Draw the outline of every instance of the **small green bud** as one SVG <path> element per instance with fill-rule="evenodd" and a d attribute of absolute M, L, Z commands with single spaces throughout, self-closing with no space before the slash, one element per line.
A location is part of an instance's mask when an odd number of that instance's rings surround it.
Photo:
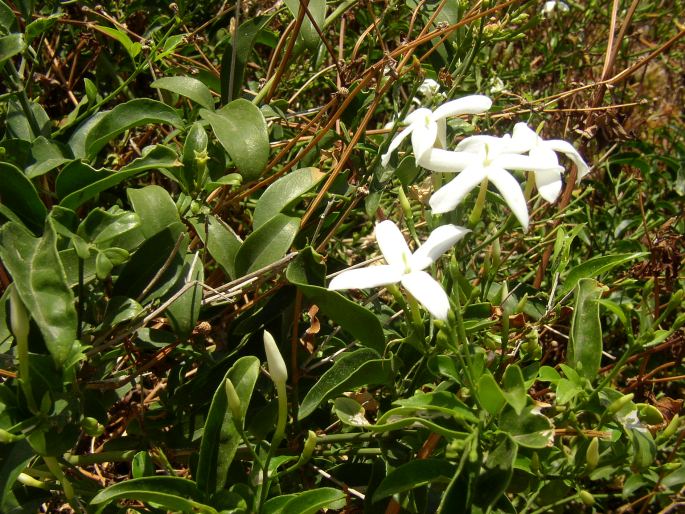
<path fill-rule="evenodd" d="M 673 436 L 677 431 L 679 427 L 680 423 L 680 419 L 679 414 L 675 414 L 674 416 L 664 430 L 659 434 L 658 439 L 661 440 L 666 440 Z"/>
<path fill-rule="evenodd" d="M 17 290 L 16 284 L 13 284 L 10 295 L 10 325 L 13 334 L 16 339 L 18 344 L 27 344 L 30 324 L 28 313 L 21 299 Z"/>
<path fill-rule="evenodd" d="M 102 435 L 104 433 L 105 427 L 101 424 L 95 418 L 91 417 L 85 417 L 81 422 L 81 427 L 86 434 L 90 436 L 95 437 Z"/>
<path fill-rule="evenodd" d="M 537 452 L 533 452 L 530 465 L 531 470 L 534 474 L 538 474 L 540 470 L 540 461 L 539 456 Z"/>
<path fill-rule="evenodd" d="M 586 472 L 590 472 L 595 469 L 599 461 L 599 442 L 597 437 L 593 437 L 590 442 L 587 448 L 586 453 Z"/>
<path fill-rule="evenodd" d="M 612 402 L 607 408 L 607 412 L 610 414 L 614 414 L 621 410 L 624 406 L 631 402 L 634 397 L 634 393 L 630 393 L 623 396 Z"/>
<path fill-rule="evenodd" d="M 317 437 L 315 432 L 309 429 L 308 434 L 301 456 L 300 455 L 299 461 L 303 463 L 308 461 L 311 457 L 316 446 L 317 441 Z"/>
<path fill-rule="evenodd" d="M 500 245 L 499 238 L 496 238 L 492 243 L 490 251 L 491 258 L 492 260 L 492 264 L 494 268 L 498 268 L 501 263 L 501 249 Z"/>
<path fill-rule="evenodd" d="M 232 382 L 229 378 L 226 378 L 225 383 L 225 389 L 228 403 L 231 414 L 234 420 L 237 422 L 242 420 L 242 415 L 241 402 Z"/>
<path fill-rule="evenodd" d="M 23 436 L 18 436 L 11 433 L 5 430 L 0 428 L 0 444 L 6 444 L 15 442 L 19 440 L 23 439 Z"/>
<path fill-rule="evenodd" d="M 585 490 L 581 490 L 579 493 L 579 497 L 582 502 L 584 505 L 589 507 L 594 505 L 595 501 L 594 497 L 589 491 Z"/>
<path fill-rule="evenodd" d="M 285 384 L 288 376 L 287 369 L 285 362 L 273 337 L 269 332 L 265 330 L 263 336 L 265 351 L 267 359 L 267 366 L 272 379 L 275 384 Z"/>
<path fill-rule="evenodd" d="M 657 408 L 652 405 L 648 404 L 641 403 L 637 404 L 638 412 L 638 416 L 640 420 L 644 423 L 651 425 L 661 425 L 664 421 L 663 415 L 661 413 Z"/>

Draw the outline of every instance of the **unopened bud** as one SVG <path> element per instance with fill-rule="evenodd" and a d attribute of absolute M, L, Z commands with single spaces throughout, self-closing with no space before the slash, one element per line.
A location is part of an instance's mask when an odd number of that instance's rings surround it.
<path fill-rule="evenodd" d="M 308 461 L 311 457 L 316 446 L 317 438 L 316 433 L 309 429 L 307 438 L 304 445 L 303 451 L 300 457 L 299 461 L 303 463 Z"/>
<path fill-rule="evenodd" d="M 265 351 L 267 359 L 267 364 L 269 373 L 272 379 L 275 384 L 285 384 L 287 380 L 287 368 L 282 356 L 273 337 L 269 332 L 265 330 L 263 336 Z"/>
<path fill-rule="evenodd" d="M 582 502 L 585 506 L 593 506 L 595 502 L 594 496 L 588 491 L 582 489 L 579 493 L 579 497 Z"/>
<path fill-rule="evenodd" d="M 16 339 L 18 344 L 27 344 L 29 331 L 29 317 L 26 309 L 21 299 L 17 290 L 16 284 L 15 283 L 11 289 L 10 298 L 10 323 L 13 335 Z"/>
<path fill-rule="evenodd" d="M 610 414 L 614 414 L 621 410 L 624 406 L 631 402 L 634 397 L 634 393 L 630 393 L 623 396 L 614 401 L 608 406 L 607 411 Z"/>
<path fill-rule="evenodd" d="M 593 437 L 588 446 L 586 453 L 586 471 L 590 472 L 595 469 L 599 461 L 599 442 L 597 437 Z"/>
<path fill-rule="evenodd" d="M 240 421 L 242 418 L 242 414 L 241 403 L 237 393 L 230 379 L 226 377 L 225 384 L 225 389 L 227 397 L 228 404 L 231 414 L 235 421 Z"/>

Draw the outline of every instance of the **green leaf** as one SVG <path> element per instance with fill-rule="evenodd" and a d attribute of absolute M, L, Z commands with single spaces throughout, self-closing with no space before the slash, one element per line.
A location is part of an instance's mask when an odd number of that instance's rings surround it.
<path fill-rule="evenodd" d="M 125 245 L 125 241 L 133 240 L 136 246 L 142 242 L 137 239 L 134 234 L 141 223 L 140 218 L 136 213 L 122 210 L 117 207 L 113 207 L 106 211 L 98 207 L 91 210 L 87 216 L 79 225 L 76 234 L 85 241 L 95 244 L 98 248 L 103 249 L 111 247 L 124 247 L 129 250 L 133 250 L 134 246 Z"/>
<path fill-rule="evenodd" d="M 407 399 L 401 399 L 392 403 L 395 405 L 399 405 L 403 407 L 426 411 L 435 411 L 447 414 L 455 418 L 476 423 L 478 419 L 472 411 L 452 393 L 445 391 L 435 391 L 428 393 L 418 393 Z"/>
<path fill-rule="evenodd" d="M 56 236 L 52 220 L 49 217 L 42 238 L 35 238 L 20 225 L 10 222 L 0 228 L 0 259 L 14 279 L 14 284 L 25 306 L 42 333 L 46 347 L 58 365 L 63 364 L 72 352 L 73 345 L 76 338 L 77 317 L 73 293 L 67 284 L 67 279 L 57 251 Z"/>
<path fill-rule="evenodd" d="M 508 407 L 502 412 L 499 425 L 512 439 L 516 444 L 529 448 L 544 448 L 551 445 L 554 439 L 554 427 L 549 419 L 545 416 L 537 412 L 536 406 L 528 406 L 518 415 L 513 408 Z"/>
<path fill-rule="evenodd" d="M 390 383 L 393 376 L 390 359 L 382 359 L 376 351 L 367 348 L 363 348 L 344 355 L 334 362 L 333 366 L 324 373 L 316 384 L 308 391 L 299 408 L 298 418 L 303 419 L 308 416 L 323 402 L 343 392 L 366 385 Z"/>
<path fill-rule="evenodd" d="M 204 279 L 204 269 L 199 254 L 186 256 L 186 264 L 181 275 L 182 279 L 179 283 L 177 289 L 179 289 L 187 283 L 194 281 L 199 282 L 185 292 L 167 308 L 166 313 L 174 332 L 178 335 L 179 339 L 184 340 L 188 338 L 193 330 L 199 317 L 202 300 L 202 294 L 203 290 L 201 284 Z"/>
<path fill-rule="evenodd" d="M 259 374 L 260 364 L 258 359 L 253 356 L 246 356 L 239 359 L 228 371 L 215 392 L 212 401 L 205 423 L 196 474 L 197 482 L 200 489 L 208 493 L 212 493 L 223 488 L 227 479 L 227 472 L 234 457 L 238 446 L 242 442 L 229 408 L 224 384 L 226 379 L 231 380 L 241 402 L 242 419 L 237 421 L 243 425 L 252 394 Z"/>
<path fill-rule="evenodd" d="M 635 253 L 630 253 L 610 255 L 605 255 L 594 257 L 586 261 L 570 270 L 562 286 L 559 291 L 558 296 L 561 297 L 573 290 L 581 279 L 595 277 L 607 272 L 620 265 L 645 256 L 650 254 L 647 252 L 637 252 Z"/>
<path fill-rule="evenodd" d="M 4 2 L 0 1 L 0 27 L 4 28 L 6 32 L 14 32 L 18 31 L 18 24 L 17 19 L 14 13 L 10 7 Z"/>
<path fill-rule="evenodd" d="M 34 178 L 42 175 L 63 164 L 72 160 L 69 148 L 48 139 L 42 136 L 38 136 L 32 143 L 31 151 L 32 163 L 25 169 L 25 173 L 28 178 Z"/>
<path fill-rule="evenodd" d="M 134 479 L 154 475 L 154 468 L 152 460 L 147 451 L 139 451 L 134 456 L 131 462 L 131 472 Z"/>
<path fill-rule="evenodd" d="M 202 107 L 211 110 L 214 108 L 214 101 L 210 90 L 204 83 L 192 77 L 184 76 L 175 76 L 173 77 L 164 77 L 152 82 L 151 87 L 156 88 L 164 89 L 188 98 Z"/>
<path fill-rule="evenodd" d="M 36 190 L 31 181 L 16 167 L 8 163 L 0 162 L 0 204 L 7 207 L 21 222 L 35 234 L 40 234 L 43 228 L 47 214 L 47 209 L 40 199 Z"/>
<path fill-rule="evenodd" d="M 237 29 L 236 40 L 228 43 L 221 62 L 221 102 L 224 104 L 241 96 L 241 90 L 244 84 L 244 80 L 245 70 L 251 54 L 257 36 L 262 29 L 271 19 L 273 15 L 271 16 L 256 16 L 243 21 Z M 231 89 L 231 74 L 233 79 Z M 233 49 L 235 43 L 235 54 Z M 232 61 L 235 55 L 235 62 Z"/>
<path fill-rule="evenodd" d="M 487 455 L 480 474 L 477 479 L 473 503 L 479 507 L 482 512 L 488 512 L 491 507 L 496 504 L 499 499 L 505 492 L 512 478 L 514 469 L 514 463 L 516 459 L 518 447 L 514 441 L 505 434 L 500 434 L 499 439 L 499 444 L 492 450 Z"/>
<path fill-rule="evenodd" d="M 168 124 L 178 128 L 183 127 L 183 122 L 174 109 L 159 101 L 141 98 L 128 101 L 115 107 L 100 117 L 88 133 L 85 140 L 85 148 L 87 155 L 93 158 L 111 140 L 129 129 L 143 125 L 152 124 Z"/>
<path fill-rule="evenodd" d="M 371 311 L 333 291 L 328 290 L 318 285 L 323 283 L 325 272 L 325 267 L 321 261 L 321 257 L 309 247 L 300 252 L 296 259 L 289 265 L 286 271 L 286 278 L 300 289 L 310 302 L 317 305 L 322 313 L 338 323 L 346 331 L 358 340 L 365 346 L 373 349 L 380 354 L 385 350 L 385 337 L 379 320 Z"/>
<path fill-rule="evenodd" d="M 253 226 L 256 230 L 274 216 L 299 200 L 302 195 L 318 184 L 325 175 L 317 168 L 310 167 L 296 170 L 282 177 L 268 187 L 259 199 L 255 208 L 253 216 Z"/>
<path fill-rule="evenodd" d="M 299 229 L 300 219 L 278 214 L 247 237 L 235 255 L 235 272 L 238 277 L 257 270 L 272 263 L 285 256 L 291 245 Z"/>
<path fill-rule="evenodd" d="M 136 42 L 134 43 L 125 32 L 118 29 L 96 25 L 92 25 L 93 28 L 121 43 L 126 51 L 132 59 L 138 55 L 142 49 L 141 44 Z"/>
<path fill-rule="evenodd" d="M 506 399 L 502 391 L 492 375 L 488 370 L 479 379 L 476 389 L 476 395 L 479 401 L 480 405 L 493 415 L 499 413 L 506 403 Z"/>
<path fill-rule="evenodd" d="M 129 321 L 133 319 L 143 312 L 142 306 L 137 302 L 129 298 L 118 296 L 116 296 L 111 298 L 108 303 L 102 323 L 102 327 L 106 328 L 113 327 L 124 322 Z"/>
<path fill-rule="evenodd" d="M 601 364 L 602 350 L 602 331 L 599 313 L 599 304 L 597 300 L 601 297 L 603 289 L 594 279 L 581 279 L 578 283 L 575 293 L 576 298 L 567 353 L 567 361 L 579 374 L 592 382 L 596 379 Z"/>
<path fill-rule="evenodd" d="M 507 403 L 512 406 L 517 414 L 521 413 L 527 402 L 528 397 L 522 372 L 518 365 L 514 364 L 510 364 L 505 370 L 502 381 L 502 391 Z"/>
<path fill-rule="evenodd" d="M 288 501 L 283 507 L 279 514 L 314 514 L 323 510 L 321 509 L 339 507 L 336 503 L 343 502 L 346 498 L 346 494 L 342 491 L 333 488 L 325 487 L 320 487 L 313 490 L 303 492 Z"/>
<path fill-rule="evenodd" d="M 170 476 L 154 476 L 127 480 L 113 485 L 101 491 L 91 500 L 91 504 L 96 505 L 108 504 L 115 500 L 122 499 L 136 500 L 144 502 L 153 502 L 164 508 L 174 511 L 216 513 L 215 509 L 196 501 L 202 496 L 195 483 L 185 478 Z"/>
<path fill-rule="evenodd" d="M 265 119 L 258 107 L 243 99 L 238 99 L 231 102 L 221 109 L 213 112 L 205 109 L 200 111 L 201 116 L 209 122 L 218 140 L 228 153 L 240 172 L 246 180 L 252 180 L 259 177 L 267 164 L 270 151 L 268 133 Z"/>
<path fill-rule="evenodd" d="M 13 512 L 13 507 L 17 505 L 12 493 L 12 489 L 19 475 L 23 471 L 35 454 L 29 443 L 24 440 L 14 443 L 2 445 L 2 452 L 0 452 L 0 511 L 5 512 Z"/>
<path fill-rule="evenodd" d="M 380 483 L 374 493 L 372 501 L 375 503 L 382 499 L 390 496 L 435 482 L 448 483 L 455 472 L 455 466 L 443 459 L 423 459 L 421 460 L 414 460 L 400 466 L 389 473 Z"/>
<path fill-rule="evenodd" d="M 321 39 L 313 24 L 311 19 L 305 14 L 299 34 L 303 41 L 305 46 L 310 50 L 314 50 L 319 44 Z M 308 9 L 317 27 L 323 31 L 323 25 L 325 20 L 326 8 L 326 0 L 310 0 L 308 4 Z M 300 5 L 299 0 L 284 0 L 294 17 L 298 16 Z"/>
<path fill-rule="evenodd" d="M 177 226 L 181 223 L 180 217 L 175 203 L 167 191 L 162 187 L 155 185 L 150 185 L 140 189 L 127 189 L 127 194 L 129 201 L 140 218 L 142 231 L 146 238 L 150 237 L 167 228 Z"/>
<path fill-rule="evenodd" d="M 41 105 L 35 102 L 30 102 L 29 107 L 34 117 L 38 124 L 39 131 L 35 134 L 24 110 L 18 101 L 14 100 L 7 101 L 7 112 L 5 120 L 7 131 L 7 137 L 14 138 L 29 142 L 41 135 L 48 137 L 50 131 L 51 123 L 50 119 Z"/>
<path fill-rule="evenodd" d="M 127 180 L 150 170 L 175 167 L 179 164 L 175 151 L 168 147 L 161 145 L 154 145 L 144 149 L 143 156 L 133 161 L 118 171 L 114 171 L 106 169 L 95 169 L 88 165 L 79 161 L 71 163 L 65 167 L 57 178 L 56 185 L 56 194 L 61 198 L 60 205 L 68 208 L 75 209 L 98 194 Z"/>
<path fill-rule="evenodd" d="M 41 36 L 50 30 L 59 19 L 64 16 L 64 13 L 58 13 L 45 17 L 37 18 L 26 26 L 25 32 L 27 44 L 29 44 L 37 37 Z"/>
<path fill-rule="evenodd" d="M 214 215 L 209 215 L 206 219 L 206 224 L 197 221 L 193 221 L 193 226 L 197 234 L 205 245 L 207 250 L 215 261 L 223 270 L 230 279 L 237 278 L 234 265 L 236 254 L 240 248 L 242 242 L 229 226 Z"/>
<path fill-rule="evenodd" d="M 0 37 L 0 64 L 1 64 L 23 51 L 25 47 L 25 42 L 22 34 L 15 33 Z"/>

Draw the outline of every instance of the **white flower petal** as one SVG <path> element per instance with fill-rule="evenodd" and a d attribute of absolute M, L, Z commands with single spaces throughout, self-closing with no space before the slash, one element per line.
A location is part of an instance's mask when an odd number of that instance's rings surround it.
<path fill-rule="evenodd" d="M 520 186 L 514 177 L 504 169 L 492 166 L 487 168 L 487 177 L 493 183 L 500 193 L 523 228 L 524 232 L 527 231 L 529 219 L 526 201 Z"/>
<path fill-rule="evenodd" d="M 547 170 L 543 171 L 539 170 L 539 171 L 534 172 L 536 187 L 541 197 L 550 203 L 554 203 L 561 193 L 562 187 L 561 174 L 554 170 Z"/>
<path fill-rule="evenodd" d="M 512 134 L 512 144 L 516 147 L 521 149 L 521 153 L 526 152 L 536 147 L 542 140 L 539 135 L 524 122 L 515 123 Z"/>
<path fill-rule="evenodd" d="M 492 160 L 491 165 L 496 168 L 501 168 L 509 170 L 523 170 L 527 171 L 550 170 L 555 170 L 561 173 L 564 168 L 558 164 L 558 161 L 554 162 L 549 161 L 547 154 L 536 154 L 532 149 L 529 156 L 510 153 L 506 153 L 498 156 Z"/>
<path fill-rule="evenodd" d="M 425 120 L 431 118 L 432 112 L 429 108 L 418 108 L 407 116 L 404 121 L 404 122 L 412 125 L 416 124 L 420 124 L 425 125 Z"/>
<path fill-rule="evenodd" d="M 438 128 L 437 123 L 431 121 L 427 125 L 416 123 L 411 136 L 413 150 L 415 158 L 417 162 L 422 159 L 427 152 L 434 146 L 438 133 Z"/>
<path fill-rule="evenodd" d="M 427 273 L 423 271 L 417 271 L 403 276 L 401 283 L 409 292 L 417 300 L 436 318 L 442 320 L 446 320 L 449 310 L 449 300 L 447 295 L 440 284 Z"/>
<path fill-rule="evenodd" d="M 422 270 L 434 263 L 444 253 L 451 248 L 454 244 L 465 236 L 470 230 L 456 225 L 448 224 L 437 227 L 432 231 L 428 238 L 414 253 L 411 258 L 411 266 L 412 271 Z"/>
<path fill-rule="evenodd" d="M 426 152 L 420 160 L 416 160 L 418 165 L 435 172 L 442 172 L 453 173 L 461 171 L 477 162 L 482 161 L 482 157 L 477 154 L 466 152 L 458 152 L 445 150 L 437 148 L 433 148 Z"/>
<path fill-rule="evenodd" d="M 478 185 L 486 176 L 484 168 L 478 165 L 475 165 L 466 169 L 457 175 L 454 179 L 438 190 L 432 195 L 429 202 L 434 214 L 448 212 L 454 209 L 472 189 Z"/>
<path fill-rule="evenodd" d="M 400 230 L 395 223 L 390 220 L 386 220 L 375 225 L 375 237 L 382 253 L 387 263 L 404 269 L 407 265 L 411 256 L 410 250 Z"/>
<path fill-rule="evenodd" d="M 589 173 L 590 169 L 578 151 L 568 142 L 561 140 L 549 140 L 544 142 L 545 145 L 555 151 L 563 153 L 569 157 L 573 161 L 577 168 L 578 172 L 577 178 L 579 180 Z"/>
<path fill-rule="evenodd" d="M 487 135 L 474 135 L 476 136 L 471 136 L 464 139 L 457 145 L 456 150 L 477 153 L 483 151 L 486 146 L 491 147 L 500 146 L 501 142 L 499 137 Z"/>
<path fill-rule="evenodd" d="M 443 118 L 464 114 L 479 114 L 489 110 L 492 105 L 492 101 L 487 96 L 481 95 L 472 95 L 447 102 L 438 107 L 432 114 L 432 119 L 437 120 Z"/>
<path fill-rule="evenodd" d="M 333 290 L 359 289 L 370 288 L 396 283 L 400 281 L 403 275 L 403 269 L 397 266 L 385 265 L 379 265 L 345 271 L 334 277 L 329 284 L 328 289 Z"/>
<path fill-rule="evenodd" d="M 381 158 L 381 162 L 384 167 L 388 165 L 391 155 L 399 146 L 406 137 L 412 132 L 414 127 L 410 124 L 397 134 L 392 140 L 385 154 L 383 154 Z"/>

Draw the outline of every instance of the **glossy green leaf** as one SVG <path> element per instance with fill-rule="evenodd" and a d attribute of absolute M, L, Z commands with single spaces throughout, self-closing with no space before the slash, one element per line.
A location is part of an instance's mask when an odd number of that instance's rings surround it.
<path fill-rule="evenodd" d="M 499 443 L 487 455 L 480 474 L 477 479 L 473 503 L 480 508 L 481 512 L 488 512 L 491 507 L 496 504 L 499 499 L 505 492 L 512 478 L 518 447 L 514 441 L 504 433 L 498 439 Z"/>
<path fill-rule="evenodd" d="M 242 442 L 229 408 L 224 384 L 226 379 L 231 380 L 241 402 L 241 410 L 243 418 L 239 423 L 244 424 L 245 417 L 259 373 L 260 365 L 259 361 L 254 355 L 239 358 L 228 371 L 216 389 L 205 423 L 196 474 L 197 482 L 200 489 L 208 493 L 212 493 L 223 488 L 226 482 L 228 470 L 238 447 Z"/>
<path fill-rule="evenodd" d="M 41 36 L 52 29 L 58 19 L 64 16 L 64 13 L 57 13 L 46 17 L 41 17 L 34 20 L 26 26 L 25 32 L 27 44 L 29 44 L 36 38 Z"/>
<path fill-rule="evenodd" d="M 274 216 L 282 211 L 300 199 L 302 195 L 318 184 L 325 175 L 317 168 L 303 168 L 294 171 L 282 177 L 268 187 L 264 192 L 258 201 L 253 214 L 253 226 L 256 230 Z"/>
<path fill-rule="evenodd" d="M 0 1 L 0 27 L 4 28 L 6 32 L 18 32 L 18 24 L 17 19 L 14 13 L 10 7 L 4 2 Z"/>
<path fill-rule="evenodd" d="M 85 140 L 85 151 L 92 158 L 111 140 L 129 129 L 143 125 L 152 124 L 167 124 L 179 128 L 183 126 L 183 122 L 174 109 L 161 102 L 155 100 L 140 98 L 118 105 L 98 119 L 97 123 L 90 129 Z"/>
<path fill-rule="evenodd" d="M 12 493 L 12 489 L 20 473 L 24 471 L 30 460 L 34 458 L 35 454 L 29 443 L 24 440 L 8 444 L 2 444 L 0 455 L 0 512 L 14 512 L 14 509 L 19 512 L 17 503 Z"/>
<path fill-rule="evenodd" d="M 602 350 L 602 329 L 599 314 L 599 304 L 597 300 L 601 297 L 603 289 L 594 279 L 580 279 L 575 291 L 575 303 L 567 354 L 567 361 L 579 374 L 592 382 L 596 379 L 601 364 Z"/>
<path fill-rule="evenodd" d="M 247 237 L 235 255 L 235 272 L 238 277 L 257 270 L 272 263 L 285 256 L 292 244 L 299 229 L 300 219 L 278 214 Z"/>
<path fill-rule="evenodd" d="M 303 41 L 305 46 L 310 50 L 315 49 L 319 44 L 321 39 L 311 19 L 305 14 L 299 34 Z M 308 4 L 308 9 L 317 27 L 323 31 L 323 25 L 325 20 L 326 8 L 326 0 L 310 0 Z M 294 17 L 297 17 L 300 8 L 300 4 L 299 0 L 284 0 Z"/>
<path fill-rule="evenodd" d="M 6 207 L 28 228 L 35 234 L 39 234 L 43 229 L 47 213 L 47 209 L 39 197 L 37 192 L 31 181 L 16 167 L 6 162 L 0 162 L 0 204 Z"/>
<path fill-rule="evenodd" d="M 118 296 L 116 296 L 111 298 L 107 305 L 102 324 L 103 327 L 113 327 L 119 324 L 129 321 L 133 319 L 143 312 L 142 306 L 137 302 L 129 298 Z"/>
<path fill-rule="evenodd" d="M 259 33 L 272 16 L 256 16 L 245 20 L 238 26 L 235 41 L 231 40 L 227 45 L 222 58 L 221 67 L 221 102 L 224 104 L 240 97 L 241 90 L 244 85 L 245 70 L 249 61 L 256 38 Z"/>
<path fill-rule="evenodd" d="M 258 107 L 243 99 L 238 99 L 231 102 L 221 109 L 213 112 L 205 109 L 200 111 L 201 116 L 209 122 L 218 140 L 228 153 L 243 177 L 247 180 L 257 179 L 261 174 L 268 161 L 270 151 L 268 133 L 265 119 Z"/>
<path fill-rule="evenodd" d="M 380 483 L 374 493 L 373 498 L 374 503 L 382 499 L 390 496 L 435 482 L 448 483 L 455 472 L 455 466 L 446 460 L 440 459 L 422 459 L 408 462 L 391 471 Z"/>
<path fill-rule="evenodd" d="M 55 362 L 60 365 L 66 361 L 71 353 L 76 336 L 77 318 L 74 295 L 68 286 L 66 275 L 58 254 L 56 244 L 56 236 L 52 220 L 49 217 L 42 238 L 35 238 L 21 226 L 13 222 L 8 223 L 0 228 L 0 259 L 13 278 L 15 286 L 25 306 L 42 333 L 45 344 Z"/>
<path fill-rule="evenodd" d="M 98 248 L 103 249 L 111 246 L 118 247 L 122 246 L 129 250 L 133 250 L 133 246 L 129 246 L 121 243 L 131 240 L 138 243 L 142 242 L 136 237 L 131 235 L 141 226 L 140 218 L 136 213 L 129 211 L 125 211 L 117 207 L 113 207 L 106 211 L 100 208 L 96 208 L 91 210 L 83 221 L 79 225 L 76 234 L 85 241 L 95 244 Z"/>
<path fill-rule="evenodd" d="M 538 412 L 536 406 L 528 406 L 519 414 L 511 407 L 505 408 L 501 415 L 499 425 L 511 438 L 516 444 L 529 448 L 543 448 L 551 445 L 554 440 L 554 427 L 548 418 Z"/>
<path fill-rule="evenodd" d="M 134 58 L 141 52 L 142 48 L 141 44 L 137 42 L 133 42 L 125 32 L 119 29 L 96 25 L 92 25 L 93 28 L 115 40 L 122 44 L 122 45 L 131 58 Z"/>
<path fill-rule="evenodd" d="M 0 64 L 2 64 L 9 59 L 23 51 L 25 47 L 25 42 L 22 34 L 15 33 L 0 37 Z"/>
<path fill-rule="evenodd" d="M 184 340 L 188 338 L 196 325 L 198 320 L 202 303 L 202 295 L 203 291 L 201 283 L 204 279 L 204 268 L 198 253 L 194 255 L 190 254 L 186 256 L 186 263 L 181 276 L 181 280 L 177 285 L 178 289 L 188 283 L 194 281 L 198 282 L 184 293 L 167 308 L 166 313 L 174 332 L 178 335 L 179 339 Z"/>
<path fill-rule="evenodd" d="M 197 234 L 205 245 L 207 250 L 215 261 L 223 270 L 230 279 L 237 278 L 234 265 L 235 260 L 235 256 L 241 246 L 242 242 L 229 226 L 214 215 L 209 215 L 206 219 L 206 224 L 198 221 L 192 223 Z"/>
<path fill-rule="evenodd" d="M 91 505 L 104 505 L 119 499 L 137 500 L 144 502 L 153 502 L 164 508 L 174 511 L 187 512 L 217 513 L 214 509 L 199 502 L 201 494 L 194 482 L 185 478 L 170 476 L 154 476 L 127 480 L 113 485 L 99 492 L 91 501 Z"/>
<path fill-rule="evenodd" d="M 299 408 L 299 419 L 303 419 L 311 414 L 323 402 L 343 392 L 366 385 L 390 383 L 393 376 L 390 359 L 382 359 L 376 351 L 367 348 L 364 348 L 345 354 L 334 362 L 333 366 L 324 373 L 316 384 L 308 391 Z"/>
<path fill-rule="evenodd" d="M 492 415 L 499 413 L 506 403 L 506 399 L 502 391 L 492 375 L 488 371 L 479 378 L 479 380 L 475 392 L 481 406 L 485 408 Z"/>
<path fill-rule="evenodd" d="M 441 412 L 456 418 L 476 423 L 478 419 L 476 415 L 462 402 L 453 393 L 445 391 L 435 391 L 428 393 L 418 393 L 409 398 L 397 400 L 392 404 L 408 408 L 412 408 L 420 412 L 420 410 Z"/>
<path fill-rule="evenodd" d="M 56 185 L 57 196 L 61 198 L 60 205 L 68 208 L 75 209 L 98 194 L 127 180 L 150 170 L 156 169 L 171 168 L 178 165 L 176 153 L 170 148 L 162 145 L 155 145 L 145 149 L 142 157 L 136 159 L 118 171 L 114 171 L 106 169 L 95 169 L 88 165 L 79 161 L 67 164 L 57 178 Z"/>
<path fill-rule="evenodd" d="M 188 98 L 202 107 L 211 110 L 214 108 L 214 101 L 210 90 L 204 83 L 192 77 L 186 76 L 175 76 L 173 77 L 164 77 L 156 80 L 149 85 L 154 88 L 164 89 Z"/>
<path fill-rule="evenodd" d="M 340 490 L 328 487 L 317 487 L 319 488 L 300 493 L 286 503 L 279 514 L 314 514 L 324 509 L 345 506 L 336 504 L 344 501 L 346 497 L 346 493 Z"/>
<path fill-rule="evenodd" d="M 618 266 L 636 259 L 649 255 L 649 252 L 637 252 L 635 253 L 630 253 L 610 255 L 603 255 L 591 258 L 570 270 L 564 282 L 559 291 L 558 296 L 563 296 L 574 289 L 582 278 L 592 278 L 607 272 Z"/>
<path fill-rule="evenodd" d="M 51 122 L 49 117 L 41 105 L 36 102 L 30 102 L 29 107 L 38 125 L 39 132 L 35 133 L 28 120 L 25 112 L 20 103 L 14 99 L 7 102 L 7 112 L 5 120 L 5 124 L 7 129 L 7 135 L 10 139 L 14 138 L 29 142 L 33 141 L 37 137 L 42 135 L 48 138 L 51 126 Z"/>
<path fill-rule="evenodd" d="M 508 404 L 513 407 L 517 414 L 521 413 L 527 402 L 528 398 L 522 372 L 520 368 L 517 364 L 510 364 L 505 371 L 502 380 L 502 392 Z"/>
<path fill-rule="evenodd" d="M 69 148 L 41 136 L 32 141 L 31 154 L 32 163 L 25 169 L 25 173 L 28 178 L 34 178 L 49 172 L 55 168 L 72 160 Z"/>
<path fill-rule="evenodd" d="M 288 267 L 286 273 L 286 278 L 300 289 L 308 300 L 319 307 L 321 313 L 340 324 L 342 328 L 360 341 L 365 346 L 373 349 L 380 354 L 385 350 L 385 337 L 379 320 L 371 311 L 333 291 L 328 290 L 322 287 L 325 273 L 325 267 L 321 261 L 321 257 L 309 247 L 300 252 L 298 256 Z"/>
<path fill-rule="evenodd" d="M 127 195 L 129 200 L 140 220 L 141 224 L 141 228 L 145 237 L 150 237 L 169 227 L 178 226 L 181 222 L 176 205 L 166 189 L 155 185 L 150 185 L 143 188 L 137 189 L 127 189 Z"/>
<path fill-rule="evenodd" d="M 131 471 L 134 479 L 141 478 L 154 475 L 154 466 L 151 458 L 147 451 L 139 451 L 134 456 L 131 462 Z"/>

